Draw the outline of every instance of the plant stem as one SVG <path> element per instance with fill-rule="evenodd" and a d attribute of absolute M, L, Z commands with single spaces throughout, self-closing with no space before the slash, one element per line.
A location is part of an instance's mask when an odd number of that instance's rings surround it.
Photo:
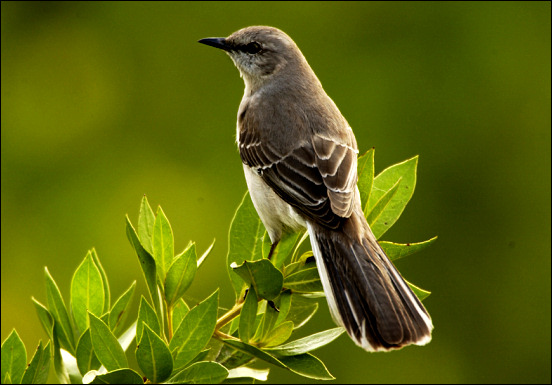
<path fill-rule="evenodd" d="M 231 340 L 240 341 L 240 339 L 222 332 L 219 330 L 215 330 L 214 334 L 212 335 L 216 338 L 220 340 Z"/>
<path fill-rule="evenodd" d="M 218 332 L 218 329 L 225 325 L 236 317 L 240 312 L 244 304 L 244 300 L 242 302 L 235 304 L 233 308 L 231 309 L 221 317 L 218 319 L 215 327 L 215 331 Z"/>
<path fill-rule="evenodd" d="M 168 340 L 169 342 L 172 340 L 173 334 L 173 326 L 172 322 L 173 308 L 172 306 L 167 306 L 167 316 L 168 336 Z"/>

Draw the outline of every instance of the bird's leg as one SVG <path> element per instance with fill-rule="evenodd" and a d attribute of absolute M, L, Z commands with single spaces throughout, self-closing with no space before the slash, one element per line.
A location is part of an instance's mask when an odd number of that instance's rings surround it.
<path fill-rule="evenodd" d="M 275 241 L 277 242 L 272 243 L 269 253 L 268 258 L 270 260 L 275 249 L 279 242 L 280 241 Z"/>

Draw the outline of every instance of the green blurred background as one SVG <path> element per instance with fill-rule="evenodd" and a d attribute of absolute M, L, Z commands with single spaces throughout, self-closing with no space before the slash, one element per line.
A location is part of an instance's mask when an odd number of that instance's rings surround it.
<path fill-rule="evenodd" d="M 153 206 L 161 205 L 171 222 L 179 251 L 193 239 L 201 252 L 216 238 L 216 247 L 189 291 L 190 302 L 204 298 L 220 285 L 222 306 L 231 306 L 234 295 L 224 267 L 229 223 L 246 189 L 235 141 L 235 119 L 244 86 L 229 58 L 221 52 L 196 43 L 201 37 L 224 36 L 248 25 L 270 25 L 283 29 L 296 41 L 326 89 L 354 129 L 361 152 L 376 146 L 376 172 L 419 153 L 420 157 L 417 190 L 399 222 L 383 238 L 399 242 L 423 241 L 437 234 L 440 240 L 428 251 L 397 263 L 408 280 L 434 292 L 425 302 L 436 326 L 431 344 L 388 354 L 367 354 L 345 337 L 316 352 L 340 383 L 421 382 L 443 383 L 550 382 L 551 316 L 550 136 L 551 98 L 550 2 L 426 3 L 346 3 L 164 2 L 146 3 L 118 2 L 1 2 L 1 287 L 2 341 L 15 326 L 30 353 L 44 336 L 29 297 L 46 302 L 42 267 L 47 266 L 59 284 L 67 303 L 71 275 L 90 247 L 96 248 L 110 279 L 113 297 L 119 296 L 136 278 L 140 293 L 147 293 L 137 260 L 125 236 L 124 214 L 136 221 L 140 200 L 145 193 Z M 333 326 L 326 304 L 322 305 L 308 333 Z M 275 367 L 268 382 L 311 382 Z"/>

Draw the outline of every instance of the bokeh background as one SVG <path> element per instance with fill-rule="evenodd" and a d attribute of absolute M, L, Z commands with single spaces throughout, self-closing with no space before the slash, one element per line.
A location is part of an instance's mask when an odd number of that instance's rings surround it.
<path fill-rule="evenodd" d="M 188 293 L 190 301 L 202 299 L 221 286 L 221 306 L 231 306 L 234 295 L 224 267 L 229 223 L 246 189 L 235 141 L 235 119 L 244 86 L 229 58 L 220 51 L 196 43 L 202 37 L 223 36 L 248 25 L 271 25 L 283 29 L 296 41 L 326 89 L 354 129 L 361 151 L 376 147 L 376 172 L 419 153 L 418 186 L 401 219 L 384 239 L 400 242 L 423 241 L 437 234 L 440 240 L 427 251 L 397 263 L 408 280 L 434 292 L 425 302 L 436 324 L 432 344 L 387 354 L 367 354 L 344 337 L 316 352 L 340 383 L 421 382 L 444 383 L 546 383 L 551 381 L 551 262 L 550 181 L 551 85 L 550 2 L 407 2 L 323 2 L 276 3 L 236 2 L 1 2 L 1 340 L 16 326 L 30 353 L 44 336 L 29 297 L 46 302 L 42 268 L 47 265 L 68 301 L 71 275 L 90 247 L 95 247 L 110 278 L 113 297 L 119 296 L 136 278 L 140 295 L 146 291 L 137 260 L 125 236 L 124 214 L 136 221 L 140 200 L 145 193 L 153 206 L 161 205 L 171 222 L 179 251 L 192 239 L 202 251 L 216 238 L 216 246 Z M 308 333 L 332 327 L 326 304 L 322 305 Z M 268 382 L 311 382 L 274 367 Z"/>

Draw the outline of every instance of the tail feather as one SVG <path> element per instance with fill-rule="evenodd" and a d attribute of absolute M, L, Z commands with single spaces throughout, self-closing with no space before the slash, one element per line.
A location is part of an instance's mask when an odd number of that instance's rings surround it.
<path fill-rule="evenodd" d="M 426 310 L 380 247 L 361 213 L 354 212 L 339 230 L 331 230 L 310 222 L 306 222 L 319 272 L 332 316 L 336 323 L 345 327 L 348 333 L 356 344 L 369 351 L 377 351 L 397 349 L 410 344 L 425 345 L 431 338 L 432 322 Z"/>

